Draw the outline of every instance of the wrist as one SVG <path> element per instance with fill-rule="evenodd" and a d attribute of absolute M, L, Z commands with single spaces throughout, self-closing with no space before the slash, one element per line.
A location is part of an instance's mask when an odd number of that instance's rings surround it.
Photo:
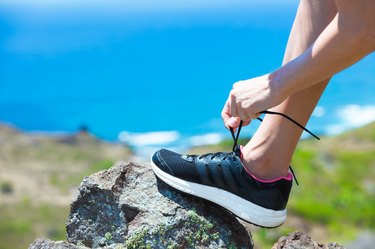
<path fill-rule="evenodd" d="M 287 98 L 291 93 L 288 90 L 286 79 L 284 74 L 282 68 L 280 68 L 275 71 L 269 74 L 270 90 L 272 96 L 277 96 L 278 101 L 281 102 Z"/>

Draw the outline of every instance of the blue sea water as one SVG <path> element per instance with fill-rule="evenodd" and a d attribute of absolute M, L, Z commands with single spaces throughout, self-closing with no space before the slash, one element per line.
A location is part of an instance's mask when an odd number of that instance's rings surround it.
<path fill-rule="evenodd" d="M 215 142 L 215 138 L 229 136 L 220 120 L 220 111 L 234 82 L 266 73 L 276 69 L 281 63 L 284 50 L 297 7 L 298 1 L 278 1 L 274 0 L 260 1 L 208 1 L 204 3 L 197 1 L 162 1 L 157 5 L 151 1 L 95 1 L 91 3 L 84 1 L 58 1 L 51 3 L 31 1 L 0 2 L 0 120 L 11 123 L 27 131 L 75 131 L 83 124 L 101 138 L 114 141 L 118 139 L 121 132 L 126 131 L 124 139 L 130 143 L 135 141 L 138 135 L 148 134 L 150 139 L 158 131 L 169 131 L 156 134 L 162 143 L 186 144 L 186 139 L 194 136 L 196 144 L 205 139 Z M 337 75 L 329 85 L 308 125 L 316 133 L 336 133 L 375 120 L 375 56 L 372 54 L 351 68 Z"/>

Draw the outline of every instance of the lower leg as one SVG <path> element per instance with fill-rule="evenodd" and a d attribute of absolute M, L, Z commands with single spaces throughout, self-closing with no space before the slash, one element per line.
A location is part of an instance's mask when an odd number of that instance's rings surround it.
<path fill-rule="evenodd" d="M 288 120 L 280 116 L 270 115 L 266 115 L 261 125 L 251 140 L 243 149 L 243 162 L 246 168 L 256 176 L 262 179 L 272 179 L 278 177 L 287 175 L 288 170 L 292 156 L 302 132 L 302 130 Z M 302 0 L 300 4 L 290 36 L 284 58 L 284 64 L 296 57 L 309 47 L 333 18 L 337 12 L 335 4 L 332 0 L 309 1 Z M 314 86 L 299 92 L 291 96 L 278 106 L 271 110 L 283 113 L 305 126 L 309 118 L 325 88 L 329 80 L 328 79 Z"/>
<path fill-rule="evenodd" d="M 251 140 L 243 149 L 243 162 L 249 171 L 260 179 L 273 179 L 278 177 L 287 175 L 294 150 L 302 133 L 302 129 L 283 117 L 269 114 L 264 119 L 264 120 Z M 283 113 L 305 126 L 308 120 L 329 80 L 326 80 L 313 87 L 292 96 L 280 105 L 271 110 Z"/>

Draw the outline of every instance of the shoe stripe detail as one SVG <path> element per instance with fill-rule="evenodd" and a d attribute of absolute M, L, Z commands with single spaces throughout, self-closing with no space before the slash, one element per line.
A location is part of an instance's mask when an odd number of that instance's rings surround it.
<path fill-rule="evenodd" d="M 270 228 L 280 226 L 285 221 L 287 212 L 286 209 L 278 211 L 261 207 L 229 192 L 221 189 L 200 184 L 186 181 L 173 176 L 161 170 L 151 161 L 151 166 L 157 176 L 163 181 L 172 187 L 189 194 L 200 197 L 213 202 L 225 208 L 240 218 L 257 225 Z"/>
<path fill-rule="evenodd" d="M 194 167 L 197 172 L 202 183 L 206 185 L 211 185 L 211 182 L 208 177 L 207 172 L 207 168 L 205 167 L 201 167 L 201 164 L 197 162 L 198 160 L 199 159 L 194 159 L 197 160 L 194 164 L 195 167 Z"/>
<path fill-rule="evenodd" d="M 238 181 L 238 177 L 236 177 L 236 173 L 234 169 L 233 170 L 233 165 L 228 165 L 235 162 L 227 162 L 226 164 L 225 171 L 225 175 L 227 179 L 228 186 L 230 187 L 230 191 L 234 193 L 238 193 L 239 192 L 239 188 L 241 188 L 241 186 Z"/>
<path fill-rule="evenodd" d="M 217 170 L 217 178 L 220 179 L 219 183 L 218 183 L 222 188 L 226 187 L 228 183 L 227 184 L 226 179 L 223 173 L 222 165 L 219 163 L 216 168 Z"/>
<path fill-rule="evenodd" d="M 206 163 L 204 164 L 205 174 L 207 178 L 208 183 L 210 183 L 207 185 L 211 185 L 214 184 L 214 177 L 211 171 L 211 168 L 209 164 Z"/>
<path fill-rule="evenodd" d="M 221 188 L 226 188 L 227 186 L 225 182 L 224 183 L 224 178 L 221 171 L 221 165 L 216 162 L 212 162 L 210 165 L 210 167 L 212 174 L 214 182 L 213 182 L 212 186 L 219 186 Z"/>

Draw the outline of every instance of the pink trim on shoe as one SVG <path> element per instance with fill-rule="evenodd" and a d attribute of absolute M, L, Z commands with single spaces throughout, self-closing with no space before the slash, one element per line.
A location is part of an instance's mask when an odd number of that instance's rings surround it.
<path fill-rule="evenodd" d="M 271 183 L 276 182 L 282 179 L 290 181 L 292 181 L 293 177 L 290 171 L 287 176 L 282 176 L 274 179 L 268 180 L 264 180 L 260 179 L 255 176 L 246 168 L 242 162 L 243 157 L 243 153 L 242 152 L 243 147 L 241 144 L 240 148 L 241 154 L 240 160 L 241 158 L 241 163 L 247 173 L 253 178 L 257 181 L 264 183 Z"/>

